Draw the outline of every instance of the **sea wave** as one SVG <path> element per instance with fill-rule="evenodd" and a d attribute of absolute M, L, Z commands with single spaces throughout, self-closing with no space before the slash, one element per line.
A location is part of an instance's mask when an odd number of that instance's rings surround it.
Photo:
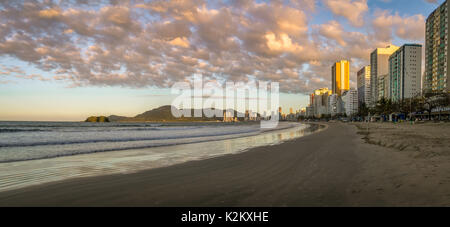
<path fill-rule="evenodd" d="M 71 131 L 73 128 L 55 131 L 23 131 L 20 133 L 8 133 L 0 134 L 0 163 L 5 163 L 22 161 L 35 160 L 94 153 L 159 147 L 199 143 L 205 142 L 225 140 L 259 135 L 269 133 L 275 130 L 282 130 L 300 126 L 297 124 L 282 124 L 278 128 L 271 130 L 262 130 L 258 125 L 254 125 L 220 125 L 207 126 L 203 125 L 160 127 L 149 127 L 113 128 L 109 131 L 99 132 L 92 128 L 84 130 Z M 15 128 L 18 131 L 24 128 Z"/>
<path fill-rule="evenodd" d="M 111 143 L 91 144 L 84 144 L 91 146 L 83 150 L 77 149 L 84 146 L 62 145 L 33 147 L 11 148 L 0 148 L 0 170 L 0 191 L 11 190 L 46 183 L 76 178 L 115 174 L 124 174 L 148 169 L 159 168 L 195 160 L 201 160 L 231 154 L 237 154 L 257 146 L 270 146 L 311 134 L 316 130 L 313 125 L 302 125 L 298 124 L 291 127 L 281 127 L 276 131 L 262 131 L 253 136 L 249 134 L 239 134 L 221 137 L 206 137 L 193 141 L 189 139 L 176 139 L 172 141 L 181 146 L 172 146 L 166 147 L 162 144 L 168 141 L 156 141 L 152 145 L 148 142 L 125 142 L 120 146 Z M 75 150 L 65 150 L 60 148 L 69 148 Z"/>
<path fill-rule="evenodd" d="M 0 133 L 9 133 L 26 132 L 41 132 L 48 131 L 50 130 L 38 129 L 25 129 L 9 128 L 0 128 Z"/>
<path fill-rule="evenodd" d="M 206 131 L 203 133 L 195 135 L 191 135 L 187 132 L 181 135 L 172 136 L 168 135 L 161 136 L 143 137 L 129 137 L 123 138 L 101 139 L 90 139 L 84 140 L 76 139 L 72 140 L 56 141 L 32 142 L 20 142 L 16 141 L 8 142 L 0 142 L 0 148 L 7 147 L 23 147 L 53 145 L 59 145 L 82 144 L 88 143 L 111 142 L 109 143 L 118 142 L 124 142 L 145 141 L 160 140 L 177 139 L 192 138 L 207 137 L 205 136 L 212 137 L 231 135 L 242 134 L 254 132 L 258 132 L 260 129 L 248 129 L 250 130 L 229 131 L 217 132 L 214 134 L 209 133 Z"/>
<path fill-rule="evenodd" d="M 10 157 L 0 157 L 0 163 L 7 163 L 23 161 L 27 161 L 45 159 L 55 158 L 62 157 L 85 154 L 89 154 L 105 152 L 144 149 L 168 146 L 185 145 L 198 143 L 219 141 L 229 139 L 241 138 L 255 135 L 257 134 L 250 134 L 241 133 L 237 134 L 234 134 L 234 136 L 224 138 L 210 136 L 204 137 L 198 137 L 203 139 L 192 141 L 179 141 L 180 138 L 176 139 L 171 139 L 176 141 L 156 143 L 144 145 L 135 144 L 131 144 L 123 146 L 118 147 L 106 148 L 93 149 L 89 148 L 86 150 L 78 149 L 70 151 L 58 151 L 58 153 L 54 153 L 48 154 L 43 152 L 35 153 L 30 156 L 25 155 L 18 158 Z M 47 149 L 48 145 L 38 145 L 34 147 L 42 147 L 44 150 Z M 118 141 L 121 142 L 137 142 L 135 141 Z M 150 141 L 148 140 L 142 140 L 141 142 Z M 62 144 L 65 145 L 71 145 L 69 144 Z M 1 153 L 1 147 L 0 149 L 0 155 Z"/>

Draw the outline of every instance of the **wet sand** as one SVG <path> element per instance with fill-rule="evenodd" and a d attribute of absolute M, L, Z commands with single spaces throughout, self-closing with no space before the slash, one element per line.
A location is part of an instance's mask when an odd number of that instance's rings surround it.
<path fill-rule="evenodd" d="M 439 161 L 414 157 L 398 150 L 369 143 L 364 139 L 365 135 L 358 133 L 358 128 L 351 124 L 333 123 L 324 131 L 278 145 L 255 148 L 243 153 L 199 161 L 195 161 L 168 167 L 144 171 L 132 174 L 84 178 L 41 185 L 0 193 L 0 206 L 189 206 L 273 206 L 277 207 L 294 206 L 450 206 L 450 166 L 444 157 Z"/>

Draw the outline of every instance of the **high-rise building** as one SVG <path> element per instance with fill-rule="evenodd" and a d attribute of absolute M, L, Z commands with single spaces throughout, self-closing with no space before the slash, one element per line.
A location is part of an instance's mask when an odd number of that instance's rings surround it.
<path fill-rule="evenodd" d="M 333 117 L 339 114 L 343 113 L 343 105 L 341 97 L 336 94 L 333 94 L 328 97 L 328 114 L 329 114 Z"/>
<path fill-rule="evenodd" d="M 426 87 L 427 87 L 425 78 L 426 76 L 426 70 L 425 70 L 422 75 L 422 94 L 425 89 L 426 91 Z"/>
<path fill-rule="evenodd" d="M 299 113 L 299 116 L 304 117 L 308 116 L 307 115 L 306 112 L 306 108 L 302 108 Z"/>
<path fill-rule="evenodd" d="M 283 114 L 282 111 L 282 107 L 279 107 L 278 114 L 279 120 L 284 120 Z"/>
<path fill-rule="evenodd" d="M 310 96 L 310 100 L 309 105 L 312 106 L 314 101 L 314 93 L 311 93 Z"/>
<path fill-rule="evenodd" d="M 349 90 L 350 66 L 350 62 L 346 60 L 342 60 L 340 61 L 335 63 L 332 67 L 332 76 L 331 80 L 332 84 L 332 92 L 333 94 L 337 94 L 340 96 L 344 91 Z"/>
<path fill-rule="evenodd" d="M 380 75 L 378 78 L 378 84 L 377 82 L 378 89 L 377 87 L 378 93 L 378 97 L 377 99 L 378 101 L 384 98 L 385 100 L 389 100 L 390 98 L 390 79 L 389 74 L 385 74 L 387 75 Z"/>
<path fill-rule="evenodd" d="M 422 51 L 422 45 L 418 44 L 405 44 L 393 54 L 390 56 L 389 61 L 390 89 L 389 88 L 390 96 L 391 100 L 395 102 L 402 100 L 406 98 L 411 98 L 421 93 L 421 85 Z"/>
<path fill-rule="evenodd" d="M 329 96 L 333 93 L 327 88 L 323 88 L 315 90 L 314 95 L 313 105 L 314 113 L 315 117 L 319 118 L 324 115 L 328 113 L 328 96 Z"/>
<path fill-rule="evenodd" d="M 351 89 L 343 93 L 342 98 L 343 103 L 346 115 L 349 117 L 354 115 L 358 113 L 358 91 L 355 89 Z"/>
<path fill-rule="evenodd" d="M 371 77 L 370 70 L 370 65 L 364 67 L 360 70 L 358 71 L 357 75 L 357 79 L 358 101 L 360 107 L 364 102 L 367 105 L 371 104 L 370 103 L 370 75 Z"/>
<path fill-rule="evenodd" d="M 310 106 L 306 107 L 306 114 L 305 112 L 306 117 L 314 117 L 314 110 L 313 106 Z"/>
<path fill-rule="evenodd" d="M 380 97 L 378 89 L 379 88 L 378 83 L 380 79 L 384 81 L 385 77 L 389 75 L 389 57 L 395 52 L 400 48 L 394 45 L 390 45 L 385 48 L 378 48 L 373 51 L 370 56 L 371 73 L 370 80 L 370 87 L 371 91 L 370 106 L 374 107 Z"/>
<path fill-rule="evenodd" d="M 445 91 L 450 92 L 450 81 L 448 78 L 448 74 L 450 71 L 449 52 L 450 50 L 448 41 L 449 31 L 449 12 L 450 3 L 446 1 L 437 8 L 437 9 L 430 14 L 426 21 L 426 32 L 425 37 L 426 41 L 425 52 L 425 74 L 423 83 L 424 87 L 424 92 L 434 92 Z"/>

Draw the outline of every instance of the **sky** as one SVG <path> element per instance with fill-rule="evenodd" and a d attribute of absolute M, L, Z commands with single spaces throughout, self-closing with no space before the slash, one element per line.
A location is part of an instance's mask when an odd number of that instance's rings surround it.
<path fill-rule="evenodd" d="M 295 111 L 309 104 L 308 94 L 318 88 L 331 87 L 331 64 L 344 58 L 351 61 L 351 87 L 356 87 L 356 72 L 369 63 L 369 55 L 376 47 L 384 47 L 391 43 L 400 46 L 406 43 L 424 43 L 425 18 L 444 0 L 217 0 L 212 1 L 202 0 L 128 0 L 78 0 L 0 1 L 0 120 L 59 121 L 80 121 L 91 115 L 113 115 L 132 116 L 163 105 L 170 105 L 176 96 L 171 94 L 170 88 L 175 82 L 187 81 L 195 74 L 201 74 L 207 81 L 221 81 L 246 82 L 254 79 L 280 83 L 280 103 L 286 113 L 292 107 Z"/>

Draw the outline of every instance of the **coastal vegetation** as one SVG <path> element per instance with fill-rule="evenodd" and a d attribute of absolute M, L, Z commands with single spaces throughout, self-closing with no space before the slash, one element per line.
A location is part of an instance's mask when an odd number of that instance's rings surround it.
<path fill-rule="evenodd" d="M 448 111 L 445 109 L 450 107 L 450 93 L 446 92 L 428 92 L 423 95 L 419 95 L 415 97 L 405 99 L 395 102 L 388 99 L 381 99 L 374 108 L 368 108 L 364 103 L 359 109 L 358 117 L 364 117 L 370 115 L 380 115 L 386 116 L 390 114 L 401 114 L 405 116 L 414 115 L 419 115 L 427 117 L 429 119 L 431 119 L 433 113 L 438 113 L 444 111 Z"/>
<path fill-rule="evenodd" d="M 450 110 L 450 93 L 446 92 L 428 92 L 422 95 L 418 95 L 412 98 L 408 98 L 398 101 L 393 101 L 389 99 L 381 98 L 374 107 L 370 107 L 365 103 L 363 103 L 359 106 L 357 115 L 347 116 L 344 112 L 336 115 L 324 114 L 319 118 L 313 117 L 299 116 L 298 120 L 315 119 L 336 120 L 334 119 L 351 118 L 348 120 L 364 120 L 368 116 L 388 119 L 390 115 L 402 116 L 403 119 L 416 119 L 416 118 L 432 120 L 449 120 Z"/>

